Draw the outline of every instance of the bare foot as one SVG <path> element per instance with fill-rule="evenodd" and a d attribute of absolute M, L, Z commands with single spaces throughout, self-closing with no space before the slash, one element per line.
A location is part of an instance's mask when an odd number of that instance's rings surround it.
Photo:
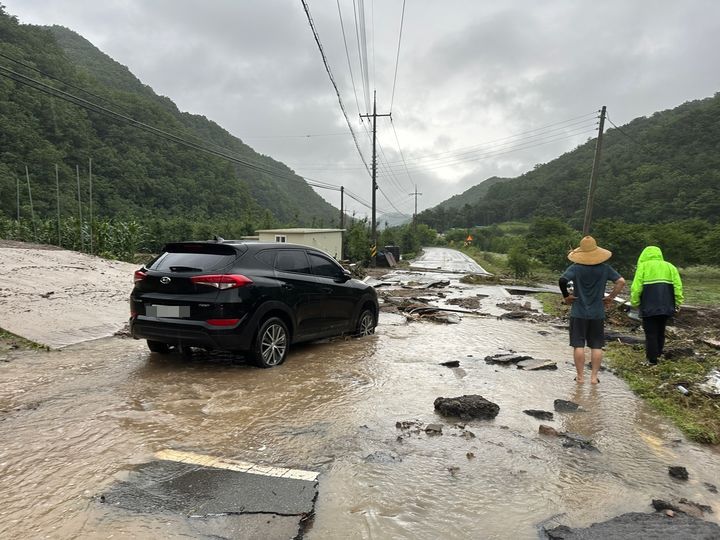
<path fill-rule="evenodd" d="M 575 379 L 574 379 L 578 384 L 582 384 L 584 383 L 584 379 L 582 378 L 575 377 Z"/>
<path fill-rule="evenodd" d="M 591 378 L 591 384 L 599 384 L 600 381 L 599 378 Z"/>

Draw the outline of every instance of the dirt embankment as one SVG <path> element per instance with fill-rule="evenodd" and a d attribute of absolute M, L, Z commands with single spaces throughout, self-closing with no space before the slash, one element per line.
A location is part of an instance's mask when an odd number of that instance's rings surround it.
<path fill-rule="evenodd" d="M 49 246 L 2 240 L 0 244 L 0 328 L 30 341 L 53 348 L 57 348 L 84 341 L 109 336 L 124 327 L 129 314 L 128 299 L 132 284 L 132 277 L 137 265 L 102 258 Z M 4 335 L 5 346 L 15 341 L 12 336 Z"/>

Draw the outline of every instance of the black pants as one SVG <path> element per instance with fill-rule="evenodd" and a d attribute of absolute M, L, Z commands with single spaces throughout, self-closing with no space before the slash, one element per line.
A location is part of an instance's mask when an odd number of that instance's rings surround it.
<path fill-rule="evenodd" d="M 642 324 L 645 335 L 645 342 L 646 358 L 649 363 L 656 363 L 658 358 L 663 352 L 665 337 L 666 324 L 669 318 L 667 315 L 657 315 L 659 316 L 642 317 Z"/>

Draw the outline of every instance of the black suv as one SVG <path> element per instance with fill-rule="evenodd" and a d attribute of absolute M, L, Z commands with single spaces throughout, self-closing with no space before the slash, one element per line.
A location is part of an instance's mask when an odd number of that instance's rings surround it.
<path fill-rule="evenodd" d="M 227 350 L 247 354 L 261 367 L 277 366 L 285 360 L 290 344 L 343 334 L 366 335 L 374 333 L 378 314 L 377 294 L 373 287 L 355 279 L 332 258 L 321 250 L 305 246 L 283 243 L 248 243 L 220 240 L 204 242 L 183 242 L 167 244 L 160 255 L 134 274 L 135 285 L 130 298 L 130 328 L 133 338 L 146 340 L 151 352 L 166 353 L 174 346 L 181 350 L 188 347 Z"/>

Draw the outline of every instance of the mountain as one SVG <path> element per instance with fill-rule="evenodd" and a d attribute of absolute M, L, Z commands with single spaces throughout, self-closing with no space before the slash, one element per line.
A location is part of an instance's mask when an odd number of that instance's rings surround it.
<path fill-rule="evenodd" d="M 504 181 L 509 180 L 509 178 L 497 177 L 491 177 L 468 189 L 461 194 L 455 195 L 437 205 L 433 209 L 441 208 L 445 210 L 456 209 L 461 208 L 467 204 L 472 205 L 476 204 L 484 198 L 491 186 Z"/>
<path fill-rule="evenodd" d="M 694 218 L 717 224 L 720 214 L 720 92 L 713 97 L 684 103 L 676 108 L 655 113 L 651 116 L 638 118 L 623 126 L 611 127 L 605 132 L 593 208 L 593 220 L 610 218 L 628 223 L 662 223 Z M 420 221 L 442 231 L 452 227 L 471 227 L 477 225 L 550 216 L 560 218 L 577 228 L 582 226 L 596 142 L 594 138 L 573 150 L 520 176 L 490 186 L 480 200 L 471 205 L 449 210 L 449 200 L 418 215 Z"/>
<path fill-rule="evenodd" d="M 58 25 L 49 28 L 21 24 L 0 6 L 0 216 L 16 216 L 16 184 L 22 178 L 21 211 L 45 218 L 55 216 L 58 198 L 63 217 L 77 211 L 78 188 L 83 202 L 89 197 L 89 162 L 92 158 L 93 201 L 95 216 L 108 218 L 119 217 L 243 221 L 249 230 L 258 225 L 335 226 L 339 213 L 286 165 L 255 151 L 208 118 L 180 111 L 168 97 L 160 96 L 121 65 L 74 32 Z M 25 192 L 25 165 L 29 173 L 31 193 Z M 56 191 L 55 164 L 59 171 L 59 195 Z M 218 153 L 230 155 L 232 159 L 219 158 Z M 143 124 L 140 128 L 127 117 Z"/>

